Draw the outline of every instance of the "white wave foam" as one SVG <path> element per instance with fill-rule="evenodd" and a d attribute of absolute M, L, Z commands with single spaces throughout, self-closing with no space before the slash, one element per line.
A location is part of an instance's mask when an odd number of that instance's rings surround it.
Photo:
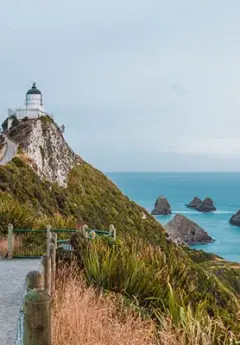
<path fill-rule="evenodd" d="M 198 211 L 182 210 L 173 210 L 172 213 L 174 214 L 178 213 L 183 214 L 194 214 L 192 215 L 196 214 L 200 215 L 201 214 L 205 214 L 203 213 Z M 214 214 L 233 214 L 236 212 L 224 210 L 218 210 L 211 213 Z"/>
<path fill-rule="evenodd" d="M 182 210 L 184 211 L 180 210 L 173 210 L 172 212 L 173 214 L 177 213 L 184 214 L 200 214 L 200 212 L 196 211 L 188 211 Z"/>

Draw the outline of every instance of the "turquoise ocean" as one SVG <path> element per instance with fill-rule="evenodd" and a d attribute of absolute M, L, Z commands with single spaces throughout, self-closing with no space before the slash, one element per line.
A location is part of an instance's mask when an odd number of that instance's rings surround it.
<path fill-rule="evenodd" d="M 113 172 L 106 174 L 120 189 L 126 195 L 149 211 L 151 211 L 158 196 L 162 195 L 166 196 L 171 205 L 173 213 L 171 216 L 156 216 L 157 220 L 163 224 L 169 221 L 176 213 L 180 213 L 194 221 L 208 232 L 216 241 L 212 243 L 203 245 L 195 245 L 194 248 L 217 254 L 230 261 L 240 262 L 240 227 L 232 226 L 229 222 L 230 217 L 240 208 L 240 173 L 208 173 L 156 172 L 143 173 L 139 172 Z M 186 208 L 185 204 L 191 201 L 196 195 L 202 199 L 208 196 L 212 198 L 217 209 L 216 212 L 206 214 Z"/>

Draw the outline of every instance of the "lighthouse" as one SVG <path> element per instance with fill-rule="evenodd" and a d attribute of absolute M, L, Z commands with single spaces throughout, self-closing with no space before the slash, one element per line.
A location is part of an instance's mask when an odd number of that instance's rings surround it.
<path fill-rule="evenodd" d="M 25 105 L 16 109 L 9 108 L 8 111 L 8 116 L 7 118 L 2 125 L 3 130 L 9 130 L 12 126 L 14 120 L 21 120 L 25 118 L 38 118 L 42 116 L 47 116 L 45 115 L 51 116 L 50 114 L 45 111 L 43 104 L 43 98 L 42 93 L 37 87 L 35 82 L 33 82 L 32 87 L 26 92 L 25 99 Z"/>
<path fill-rule="evenodd" d="M 13 115 L 14 112 L 14 115 L 19 119 L 21 119 L 25 117 L 32 118 L 37 118 L 44 115 L 48 115 L 47 114 L 44 109 L 43 104 L 43 97 L 41 92 L 37 87 L 35 81 L 31 87 L 32 88 L 27 91 L 25 99 L 25 107 L 18 107 L 20 108 L 14 110 L 10 109 L 9 110 L 9 115 Z"/>

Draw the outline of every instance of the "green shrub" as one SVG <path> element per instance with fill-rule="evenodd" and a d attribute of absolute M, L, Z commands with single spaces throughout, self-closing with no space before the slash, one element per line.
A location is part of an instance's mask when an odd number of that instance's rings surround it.
<path fill-rule="evenodd" d="M 47 225 L 51 225 L 52 229 L 75 229 L 76 227 L 76 219 L 72 216 L 65 217 L 58 213 L 56 213 L 52 216 L 48 216 L 44 215 L 39 218 L 35 221 L 34 225 L 36 229 L 46 229 Z"/>
<path fill-rule="evenodd" d="M 13 224 L 14 228 L 28 228 L 28 229 L 33 227 L 35 220 L 35 215 L 31 208 L 26 204 L 21 204 L 18 202 L 11 199 L 5 198 L 0 200 L 0 233 L 3 234 L 7 234 L 8 224 Z"/>

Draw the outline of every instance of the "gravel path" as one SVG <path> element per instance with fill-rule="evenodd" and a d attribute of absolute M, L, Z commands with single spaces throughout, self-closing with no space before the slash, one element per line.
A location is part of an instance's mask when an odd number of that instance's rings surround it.
<path fill-rule="evenodd" d="M 14 345 L 15 340 L 16 336 L 18 315 L 22 301 L 23 293 L 23 289 L 25 278 L 28 272 L 32 270 L 40 270 L 40 260 L 35 259 L 17 260 L 10 260 L 0 259 L 0 345 Z"/>

